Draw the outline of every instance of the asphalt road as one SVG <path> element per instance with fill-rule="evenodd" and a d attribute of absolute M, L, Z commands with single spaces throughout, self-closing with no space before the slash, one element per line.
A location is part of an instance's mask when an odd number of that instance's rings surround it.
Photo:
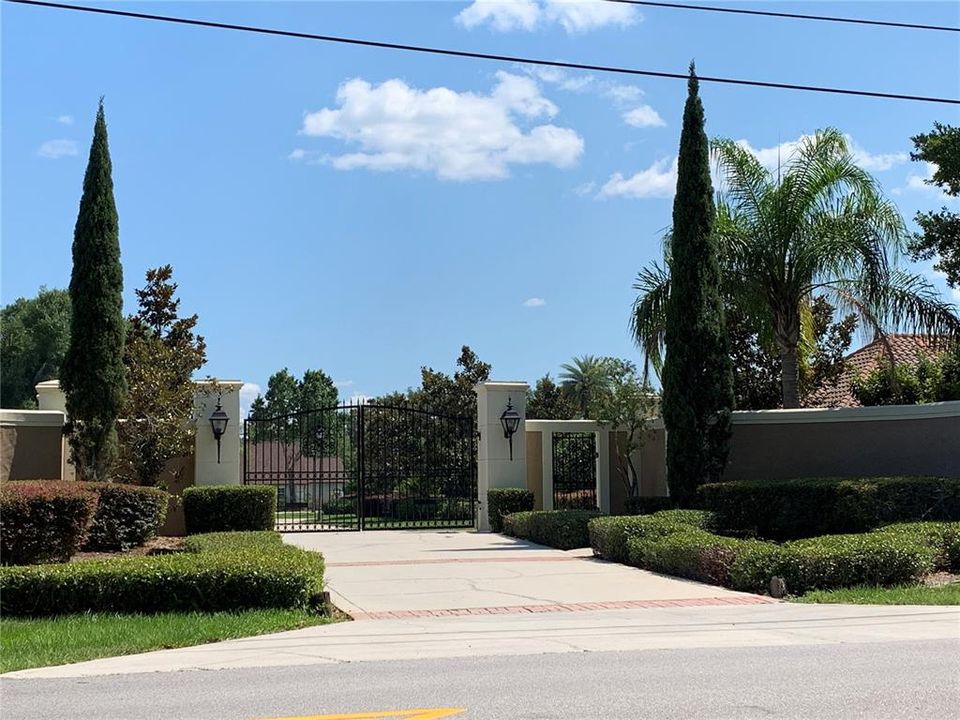
<path fill-rule="evenodd" d="M 454 717 L 466 720 L 548 719 L 725 718 L 954 718 L 960 703 L 960 638 L 955 641 L 934 641 L 582 653 L 373 662 L 252 669 L 100 676 L 74 679 L 2 680 L 0 713 L 4 720 L 150 719 L 233 720 L 460 706 L 467 711 Z"/>

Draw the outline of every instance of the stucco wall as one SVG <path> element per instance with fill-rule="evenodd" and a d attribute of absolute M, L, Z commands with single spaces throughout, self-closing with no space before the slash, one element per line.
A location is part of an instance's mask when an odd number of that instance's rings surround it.
<path fill-rule="evenodd" d="M 526 431 L 527 488 L 534 493 L 534 509 L 539 510 L 543 509 L 543 476 L 542 449 L 543 433 L 539 431 Z"/>
<path fill-rule="evenodd" d="M 1 410 L 0 415 L 0 480 L 60 479 L 64 476 L 65 445 L 62 433 L 63 414 L 59 412 Z"/>

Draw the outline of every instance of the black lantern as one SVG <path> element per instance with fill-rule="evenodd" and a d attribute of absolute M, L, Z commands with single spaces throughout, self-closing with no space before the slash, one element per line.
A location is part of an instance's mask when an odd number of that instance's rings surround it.
<path fill-rule="evenodd" d="M 521 418 L 519 414 L 512 408 L 512 399 L 508 397 L 508 405 L 500 417 L 500 421 L 504 431 L 504 437 L 509 440 L 510 456 L 512 462 L 512 437 L 518 430 Z"/>
<path fill-rule="evenodd" d="M 218 402 L 216 408 L 209 419 L 212 431 L 217 444 L 217 461 L 220 465 L 221 453 L 221 439 L 225 432 L 229 419 L 227 415 L 222 409 L 220 396 L 218 396 Z"/>

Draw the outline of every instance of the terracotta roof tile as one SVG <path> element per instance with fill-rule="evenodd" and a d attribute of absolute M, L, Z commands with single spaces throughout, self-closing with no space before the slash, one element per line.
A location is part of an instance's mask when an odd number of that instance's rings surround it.
<path fill-rule="evenodd" d="M 847 368 L 844 374 L 833 384 L 821 386 L 812 392 L 804 404 L 807 407 L 853 407 L 860 405 L 851 392 L 851 383 L 855 377 L 871 372 L 887 354 L 882 341 L 877 339 L 845 357 Z M 938 354 L 941 350 L 941 344 L 937 339 L 922 335 L 900 334 L 889 334 L 887 338 L 891 348 L 895 364 L 916 365 L 921 357 Z"/>

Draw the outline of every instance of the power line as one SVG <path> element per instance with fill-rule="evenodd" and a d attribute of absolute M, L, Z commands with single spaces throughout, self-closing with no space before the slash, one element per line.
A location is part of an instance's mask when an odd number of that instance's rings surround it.
<path fill-rule="evenodd" d="M 904 22 L 807 14 L 710 6 L 658 1 L 659 0 L 604 0 L 609 2 L 632 5 L 734 14 L 819 21 L 909 29 L 960 32 L 960 27 L 910 23 Z"/>
<path fill-rule="evenodd" d="M 404 51 L 443 56 L 486 60 L 626 75 L 687 80 L 688 74 L 540 59 L 449 49 L 310 33 L 187 18 L 33 0 L 3 0 L 10 3 L 161 22 L 190 26 L 237 31 L 264 35 Z M 864 97 L 960 105 L 960 99 L 809 85 L 751 80 L 714 76 L 698 76 L 700 82 L 769 88 Z"/>

